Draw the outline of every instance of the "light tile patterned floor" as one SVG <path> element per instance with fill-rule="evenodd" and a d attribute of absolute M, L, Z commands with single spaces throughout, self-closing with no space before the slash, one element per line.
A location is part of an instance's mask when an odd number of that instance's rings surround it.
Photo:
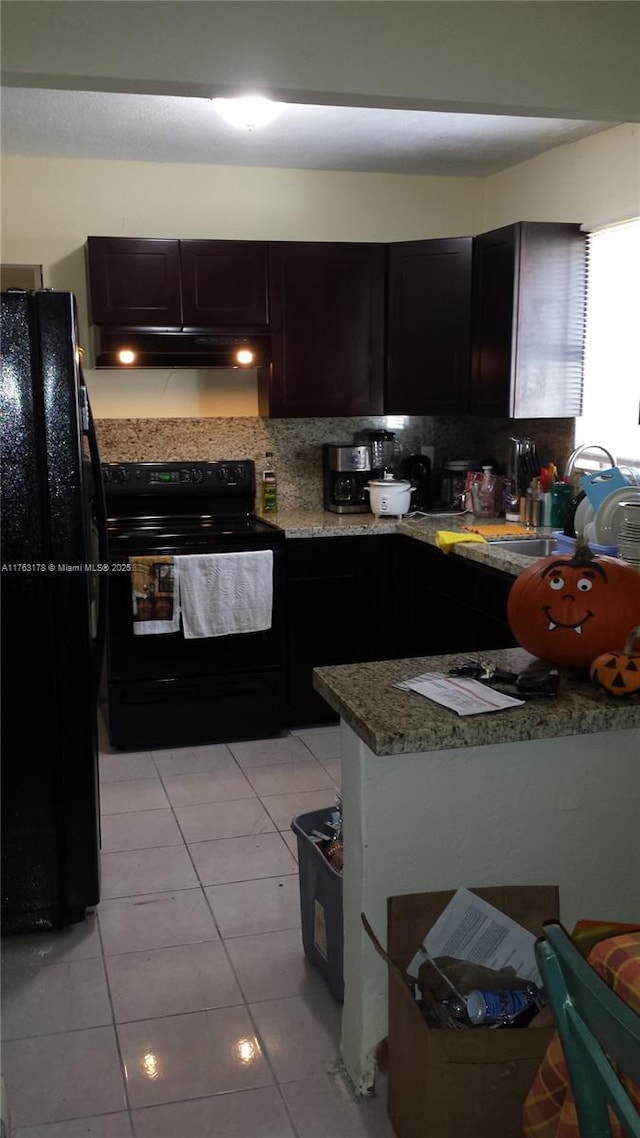
<path fill-rule="evenodd" d="M 13 1138 L 326 1138 L 393 1138 L 382 1096 L 355 1101 L 339 1069 L 340 1010 L 318 973 L 309 966 L 302 950 L 295 838 L 289 827 L 295 815 L 333 804 L 339 777 L 339 732 L 331 727 L 294 732 L 278 738 L 166 751 L 100 754 L 103 820 L 103 889 L 97 915 L 55 934 L 3 940 L 3 1054 Z"/>

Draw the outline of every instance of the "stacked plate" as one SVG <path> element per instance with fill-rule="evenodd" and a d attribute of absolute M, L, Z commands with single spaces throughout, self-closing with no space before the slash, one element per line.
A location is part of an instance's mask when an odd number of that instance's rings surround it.
<path fill-rule="evenodd" d="M 618 543 L 619 532 L 625 517 L 625 509 L 629 504 L 640 503 L 640 487 L 625 486 L 614 490 L 603 499 L 595 512 L 593 519 L 594 535 L 595 541 L 601 544 L 614 545 Z"/>
<path fill-rule="evenodd" d="M 599 546 L 611 551 L 609 555 L 615 556 L 617 550 L 618 556 L 640 570 L 640 469 L 625 467 L 620 469 L 629 484 L 612 490 L 595 508 L 587 495 L 580 501 L 575 511 L 574 524 L 576 535 L 584 538 L 590 546 Z"/>
<path fill-rule="evenodd" d="M 575 532 L 577 537 L 583 537 L 588 541 L 596 541 L 595 535 L 592 529 L 587 532 L 587 526 L 591 525 L 594 519 L 595 511 L 586 495 L 579 503 L 575 511 L 574 520 L 574 524 Z"/>
<path fill-rule="evenodd" d="M 621 519 L 617 534 L 617 543 L 620 558 L 640 571 L 640 497 L 636 500 L 631 500 L 619 506 L 618 513 Z"/>

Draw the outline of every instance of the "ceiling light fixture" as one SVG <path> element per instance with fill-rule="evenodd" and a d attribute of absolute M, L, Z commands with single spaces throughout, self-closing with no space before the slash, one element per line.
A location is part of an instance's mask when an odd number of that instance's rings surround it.
<path fill-rule="evenodd" d="M 257 127 L 265 125 L 272 121 L 282 110 L 284 104 L 275 102 L 264 96 L 258 95 L 248 95 L 235 98 L 216 98 L 212 99 L 213 106 L 223 119 L 236 127 L 250 131 Z"/>

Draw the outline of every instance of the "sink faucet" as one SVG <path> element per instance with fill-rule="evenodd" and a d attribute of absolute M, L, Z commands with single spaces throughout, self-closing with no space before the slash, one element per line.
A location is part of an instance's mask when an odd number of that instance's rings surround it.
<path fill-rule="evenodd" d="M 608 450 L 604 447 L 598 444 L 584 444 L 575 449 L 569 457 L 566 466 L 564 476 L 565 480 L 570 480 L 579 458 L 586 452 L 595 450 L 600 451 L 605 455 L 611 467 L 615 467 L 615 460 Z"/>

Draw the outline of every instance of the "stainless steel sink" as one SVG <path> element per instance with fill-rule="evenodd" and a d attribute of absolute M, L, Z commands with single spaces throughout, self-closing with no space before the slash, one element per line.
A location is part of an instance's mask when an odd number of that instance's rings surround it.
<path fill-rule="evenodd" d="M 546 556 L 554 552 L 556 543 L 554 537 L 524 537 L 522 538 L 488 538 L 489 543 L 503 550 L 535 558 Z"/>

